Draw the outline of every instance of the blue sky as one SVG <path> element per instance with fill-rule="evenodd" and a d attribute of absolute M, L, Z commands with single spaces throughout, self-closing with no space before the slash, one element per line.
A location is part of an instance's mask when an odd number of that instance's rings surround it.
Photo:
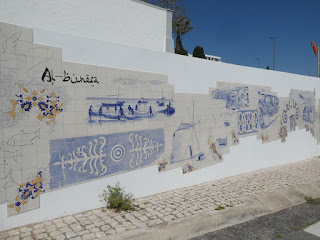
<path fill-rule="evenodd" d="M 266 68 L 268 65 L 272 70 L 273 62 L 273 40 L 269 40 L 271 36 L 276 37 L 276 70 L 281 71 L 313 76 L 317 74 L 316 64 L 317 60 L 313 53 L 311 45 L 311 40 L 320 46 L 320 0 L 268 0 L 268 1 L 256 0 L 183 0 L 185 6 L 188 10 L 188 16 L 191 18 L 194 29 L 182 38 L 184 48 L 192 54 L 194 48 L 198 45 L 203 47 L 206 54 L 220 56 L 223 62 L 254 67 L 258 67 L 258 62 L 256 58 L 261 58 L 260 63 L 260 68 Z"/>

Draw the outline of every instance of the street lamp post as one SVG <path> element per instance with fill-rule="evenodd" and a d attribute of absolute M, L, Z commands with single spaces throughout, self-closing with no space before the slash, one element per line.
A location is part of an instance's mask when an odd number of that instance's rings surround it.
<path fill-rule="evenodd" d="M 319 63 L 320 65 L 319 58 L 319 46 L 318 48 L 318 52 L 317 50 L 318 54 L 318 59 L 317 66 L 318 74 L 318 78 L 320 78 L 319 72 L 320 74 Z"/>
<path fill-rule="evenodd" d="M 275 70 L 275 56 L 276 42 L 276 38 L 275 37 L 271 37 L 269 38 L 274 40 L 274 50 L 273 63 L 273 70 Z"/>
<path fill-rule="evenodd" d="M 260 66 L 259 67 L 260 63 L 259 65 L 260 61 L 260 58 L 256 58 L 258 61 L 258 69 Z"/>

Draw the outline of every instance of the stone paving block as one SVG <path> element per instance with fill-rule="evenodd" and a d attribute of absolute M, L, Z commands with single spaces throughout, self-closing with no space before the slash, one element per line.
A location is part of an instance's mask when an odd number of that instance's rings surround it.
<path fill-rule="evenodd" d="M 36 237 L 36 239 L 46 239 L 44 238 L 48 237 L 47 233 L 40 233 L 42 234 L 37 234 Z"/>
<path fill-rule="evenodd" d="M 122 226 L 118 226 L 120 227 L 116 227 L 115 230 L 118 234 L 119 233 L 126 231 L 126 228 Z"/>
<path fill-rule="evenodd" d="M 88 215 L 88 219 L 89 219 L 93 222 L 96 220 L 100 221 L 100 217 L 99 219 L 98 217 L 94 215 L 90 215 L 89 217 Z"/>
<path fill-rule="evenodd" d="M 98 228 L 92 228 L 88 230 L 92 233 L 95 233 L 100 232 L 100 229 Z"/>
<path fill-rule="evenodd" d="M 108 234 L 106 235 L 111 235 L 116 234 L 116 231 L 114 229 L 110 229 L 104 233 Z"/>
<path fill-rule="evenodd" d="M 137 222 L 139 223 L 133 224 L 139 228 L 142 228 L 147 227 L 146 223 L 142 222 Z"/>
<path fill-rule="evenodd" d="M 45 226 L 51 226 L 53 224 L 52 221 L 47 221 L 43 223 Z"/>
<path fill-rule="evenodd" d="M 67 227 L 67 224 L 61 221 L 62 222 L 58 222 L 54 224 L 59 228 L 59 229 L 65 227 Z"/>
<path fill-rule="evenodd" d="M 94 228 L 95 228 L 95 225 L 93 224 L 91 224 L 84 227 L 89 230 L 89 229 Z"/>
<path fill-rule="evenodd" d="M 46 229 L 44 228 L 38 228 L 40 229 L 33 230 L 33 233 L 37 235 L 38 234 L 46 232 Z"/>
<path fill-rule="evenodd" d="M 32 228 L 24 226 L 23 228 L 22 226 L 19 230 L 21 233 L 30 232 L 32 231 Z"/>
<path fill-rule="evenodd" d="M 84 225 L 89 225 L 93 223 L 89 220 L 87 220 L 83 221 L 79 220 L 80 224 L 86 226 Z"/>
<path fill-rule="evenodd" d="M 79 237 L 70 238 L 70 240 L 82 240 L 81 237 L 77 236 Z"/>
<path fill-rule="evenodd" d="M 82 231 L 76 233 L 80 236 L 85 235 L 90 233 L 89 230 L 85 230 L 83 231 Z"/>
<path fill-rule="evenodd" d="M 22 240 L 33 240 L 33 238 L 31 236 L 23 237 L 21 235 Z"/>
<path fill-rule="evenodd" d="M 54 238 L 62 234 L 60 231 L 53 231 L 55 232 L 50 232 L 49 235 L 50 236 Z"/>
<path fill-rule="evenodd" d="M 73 231 L 68 227 L 62 227 L 64 228 L 59 228 L 59 230 L 61 233 L 65 233 Z"/>
<path fill-rule="evenodd" d="M 169 222 L 173 220 L 178 219 L 176 217 L 172 215 L 167 215 L 169 216 L 165 216 L 163 219 L 164 221 Z"/>
<path fill-rule="evenodd" d="M 88 240 L 95 239 L 95 234 L 94 233 L 90 233 L 90 234 L 83 235 L 82 238 L 84 240 Z"/>
<path fill-rule="evenodd" d="M 133 230 L 138 228 L 138 227 L 134 225 L 131 225 L 125 228 L 128 230 Z"/>
<path fill-rule="evenodd" d="M 37 229 L 44 228 L 44 224 L 42 223 L 38 223 L 40 224 L 35 224 L 31 227 L 33 227 L 33 229 Z"/>
<path fill-rule="evenodd" d="M 102 212 L 101 211 L 100 209 L 94 209 L 96 210 L 92 210 L 92 213 L 96 214 L 96 215 Z"/>
<path fill-rule="evenodd" d="M 31 236 L 31 232 L 23 232 L 25 233 L 21 233 L 20 236 L 20 237 L 24 238 L 25 237 Z M 1 235 L 0 238 L 1 240 Z"/>
<path fill-rule="evenodd" d="M 57 230 L 57 227 L 55 225 L 51 225 L 49 226 L 45 226 L 46 229 L 48 233 L 52 232 Z"/>
<path fill-rule="evenodd" d="M 116 221 L 112 221 L 109 223 L 112 228 L 114 228 L 118 226 L 120 224 Z"/>
<path fill-rule="evenodd" d="M 96 227 L 99 227 L 104 225 L 105 223 L 102 221 L 98 221 L 100 222 L 96 222 L 94 223 Z"/>
<path fill-rule="evenodd" d="M 79 214 L 75 214 L 74 217 L 77 218 L 83 217 L 83 214 L 81 213 L 77 213 Z"/>
<path fill-rule="evenodd" d="M 19 235 L 20 233 L 18 229 L 16 229 L 8 231 L 8 235 L 11 236 L 9 237 Z"/>
<path fill-rule="evenodd" d="M 146 216 L 142 216 L 138 218 L 143 222 L 148 220 L 148 217 Z"/>
<path fill-rule="evenodd" d="M 84 230 L 84 226 L 83 228 L 79 223 L 76 223 L 69 225 L 72 230 L 76 232 Z"/>
<path fill-rule="evenodd" d="M 63 240 L 67 238 L 63 235 L 58 235 L 60 236 L 53 237 L 53 239 L 58 240 Z"/>
<path fill-rule="evenodd" d="M 67 239 L 69 239 L 77 236 L 77 233 L 76 233 L 72 231 L 68 232 L 65 233 Z"/>
<path fill-rule="evenodd" d="M 65 222 L 68 224 L 71 224 L 77 222 L 77 220 L 72 216 L 66 216 L 68 217 L 64 217 L 63 220 Z"/>
<path fill-rule="evenodd" d="M 99 238 L 107 236 L 104 232 L 99 232 L 95 233 L 96 238 Z"/>
<path fill-rule="evenodd" d="M 107 231 L 112 228 L 111 227 L 111 226 L 107 224 L 102 226 L 99 228 L 103 231 Z"/>
<path fill-rule="evenodd" d="M 18 240 L 21 238 L 18 236 L 11 236 L 6 239 L 8 240 Z"/>

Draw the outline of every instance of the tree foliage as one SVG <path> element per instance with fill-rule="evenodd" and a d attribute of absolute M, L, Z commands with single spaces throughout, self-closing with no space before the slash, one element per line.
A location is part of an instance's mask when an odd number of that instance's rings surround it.
<path fill-rule="evenodd" d="M 172 26 L 173 33 L 176 37 L 176 53 L 181 52 L 187 53 L 187 51 L 183 48 L 181 38 L 181 36 L 186 34 L 191 30 L 193 29 L 191 19 L 189 19 L 187 15 L 187 11 L 183 5 L 182 0 L 144 0 L 145 2 L 164 8 L 172 10 L 173 13 Z"/>
<path fill-rule="evenodd" d="M 204 49 L 202 47 L 198 46 L 197 45 L 193 52 L 193 57 L 201 58 L 205 59 L 206 58 L 204 53 Z"/>

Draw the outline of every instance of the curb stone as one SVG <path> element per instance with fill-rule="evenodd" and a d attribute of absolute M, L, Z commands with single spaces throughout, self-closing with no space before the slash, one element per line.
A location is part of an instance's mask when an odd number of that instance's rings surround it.
<path fill-rule="evenodd" d="M 305 202 L 301 196 L 304 196 L 316 198 L 320 198 L 320 181 L 316 181 L 310 184 L 298 184 L 295 186 L 291 186 L 270 192 L 264 192 L 256 195 L 252 195 L 248 197 L 242 198 L 243 204 L 217 211 L 213 210 L 210 212 L 196 216 L 188 217 L 159 225 L 153 227 L 135 230 L 100 238 L 100 240 L 148 240 L 152 239 L 157 240 L 167 240 L 171 238 L 173 240 L 183 240 L 198 236 L 206 233 L 218 230 L 255 219 L 264 215 L 270 214 Z"/>

